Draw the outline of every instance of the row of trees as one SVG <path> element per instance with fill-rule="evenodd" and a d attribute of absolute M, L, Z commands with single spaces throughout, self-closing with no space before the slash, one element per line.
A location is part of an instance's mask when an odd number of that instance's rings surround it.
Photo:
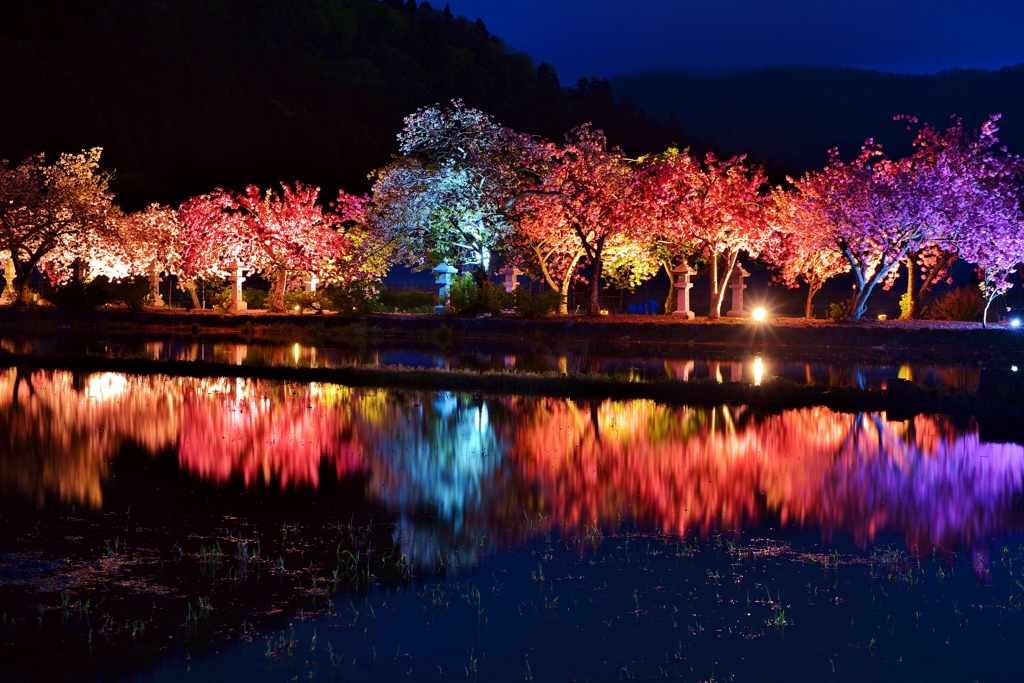
<path fill-rule="evenodd" d="M 373 173 L 373 195 L 359 198 L 343 192 L 326 206 L 319 203 L 319 188 L 298 183 L 267 191 L 251 186 L 240 192 L 221 189 L 188 200 L 176 209 L 155 205 L 136 213 L 122 214 L 115 205 L 96 149 L 47 164 L 43 156 L 0 166 L 0 257 L 14 255 L 16 288 L 24 301 L 28 275 L 38 267 L 57 283 L 87 264 L 90 273 L 117 278 L 134 274 L 175 273 L 187 289 L 195 279 L 240 268 L 264 274 L 273 284 L 273 308 L 283 310 L 285 289 L 301 274 L 329 283 L 382 276 L 394 261 L 427 268 L 443 261 L 474 264 L 485 274 L 495 255 L 522 268 L 564 296 L 574 282 L 587 284 L 590 314 L 598 314 L 601 280 L 629 288 L 685 262 L 710 278 L 710 316 L 718 317 L 731 272 L 741 254 L 767 261 L 787 286 L 807 285 L 806 313 L 810 316 L 813 296 L 831 276 L 852 271 L 857 285 L 848 316 L 860 320 L 875 287 L 892 285 L 903 267 L 908 273 L 907 318 L 919 313 L 921 295 L 947 274 L 958 257 L 976 265 L 986 304 L 1010 288 L 1009 277 L 1024 258 L 1024 218 L 1020 209 L 1022 161 L 999 147 L 995 115 L 974 132 L 964 129 L 959 119 L 943 131 L 904 116 L 908 129 L 917 129 L 912 153 L 894 160 L 869 139 L 854 159 L 844 162 L 834 149 L 828 166 L 780 187 L 770 187 L 761 169 L 740 156 L 723 161 L 708 153 L 702 160 L 677 149 L 633 160 L 609 145 L 602 131 L 580 125 L 560 145 L 501 126 L 484 114 L 455 100 L 450 107 L 427 107 L 406 118 L 394 161 Z"/>

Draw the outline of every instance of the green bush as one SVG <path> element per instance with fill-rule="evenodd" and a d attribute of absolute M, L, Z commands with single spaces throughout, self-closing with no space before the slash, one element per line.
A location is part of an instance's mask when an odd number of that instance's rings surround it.
<path fill-rule="evenodd" d="M 477 309 L 479 294 L 479 288 L 473 275 L 467 273 L 459 277 L 455 277 L 450 287 L 449 303 L 453 311 L 457 314 L 463 315 L 475 313 Z"/>
<path fill-rule="evenodd" d="M 511 308 L 515 305 L 513 295 L 504 291 L 503 287 L 496 286 L 489 278 L 482 281 L 484 282 L 478 284 L 477 305 L 477 312 L 484 312 L 493 315 L 500 314 L 503 309 Z"/>
<path fill-rule="evenodd" d="M 559 308 L 562 298 L 562 294 L 552 291 L 548 291 L 542 294 L 535 295 L 521 288 L 517 288 L 514 292 L 514 308 L 519 315 L 525 318 L 534 318 L 546 316 Z"/>
<path fill-rule="evenodd" d="M 985 307 L 984 297 L 978 287 L 962 287 L 946 292 L 929 310 L 929 315 L 934 319 L 940 320 L 974 322 L 980 320 Z"/>
<path fill-rule="evenodd" d="M 853 313 L 854 305 L 854 300 L 851 298 L 838 303 L 830 303 L 828 310 L 828 318 L 834 322 L 841 322 L 849 319 Z"/>
<path fill-rule="evenodd" d="M 247 309 L 254 310 L 260 310 L 267 309 L 270 304 L 269 291 L 257 288 L 243 288 L 242 293 L 243 300 L 247 305 Z"/>
<path fill-rule="evenodd" d="M 381 311 L 383 307 L 381 303 L 382 285 L 377 281 L 365 279 L 357 279 L 332 286 L 329 295 L 329 302 L 325 303 L 325 307 L 343 314 L 367 314 Z"/>
<path fill-rule="evenodd" d="M 398 312 L 407 312 L 424 313 L 431 312 L 438 303 L 438 298 L 435 293 L 419 291 L 393 292 L 385 290 L 381 293 L 380 302 L 384 310 Z"/>
<path fill-rule="evenodd" d="M 150 284 L 145 278 L 131 278 L 116 282 L 112 282 L 102 275 L 88 282 L 74 281 L 53 288 L 47 292 L 45 298 L 58 308 L 69 310 L 89 310 L 105 305 L 120 304 L 135 310 L 141 310 L 149 298 Z"/>

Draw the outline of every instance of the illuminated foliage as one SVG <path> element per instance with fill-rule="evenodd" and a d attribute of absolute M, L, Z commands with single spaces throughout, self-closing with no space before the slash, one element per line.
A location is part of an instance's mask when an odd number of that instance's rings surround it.
<path fill-rule="evenodd" d="M 710 318 L 718 317 L 732 270 L 741 251 L 755 258 L 763 251 L 774 248 L 779 238 L 770 228 L 761 191 L 767 185 L 762 169 L 748 167 L 743 156 L 721 162 L 711 153 L 700 164 L 687 153 L 670 150 L 654 162 L 649 172 L 659 239 L 673 256 L 681 261 L 692 254 L 704 265 L 711 281 Z"/>
<path fill-rule="evenodd" d="M 343 218 L 358 219 L 359 200 L 343 195 L 337 205 L 343 210 L 343 215 L 324 210 L 318 203 L 319 188 L 296 182 L 293 187 L 283 183 L 281 194 L 269 190 L 263 193 L 257 186 L 250 186 L 240 194 L 219 189 L 209 194 L 194 198 L 182 205 L 178 215 L 182 226 L 182 275 L 187 278 L 213 274 L 226 274 L 230 264 L 237 262 L 242 268 L 267 274 L 274 282 L 272 304 L 274 310 L 284 310 L 284 295 L 289 276 L 310 272 L 325 281 L 337 280 L 357 269 L 352 265 L 353 239 L 335 227 Z"/>
<path fill-rule="evenodd" d="M 511 228 L 508 215 L 512 204 L 532 178 L 530 169 L 544 154 L 547 147 L 496 123 L 487 115 L 455 100 L 450 108 L 433 107 L 419 110 L 405 119 L 405 127 L 398 137 L 400 152 L 389 165 L 374 173 L 372 221 L 398 248 L 401 258 L 413 266 L 430 266 L 444 261 L 476 263 L 486 271 L 492 253 Z"/>
<path fill-rule="evenodd" d="M 27 280 L 36 267 L 44 269 L 54 283 L 67 279 L 73 264 L 104 250 L 104 246 L 117 241 L 116 228 L 117 209 L 112 203 L 113 196 L 108 189 L 109 174 L 99 168 L 100 147 L 77 154 L 62 154 L 54 164 L 47 164 L 42 154 L 31 157 L 16 165 L 0 162 L 0 258 L 13 258 L 16 275 L 14 283 L 20 301 L 28 302 Z"/>

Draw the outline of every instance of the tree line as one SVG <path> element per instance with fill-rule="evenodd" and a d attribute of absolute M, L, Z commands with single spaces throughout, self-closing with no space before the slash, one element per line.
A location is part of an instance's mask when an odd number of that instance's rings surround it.
<path fill-rule="evenodd" d="M 405 118 L 393 161 L 371 173 L 372 191 L 360 197 L 341 191 L 333 201 L 321 202 L 319 187 L 297 182 L 276 189 L 214 190 L 172 207 L 155 205 L 127 214 L 117 208 L 97 149 L 62 156 L 51 165 L 42 154 L 0 168 L 0 258 L 13 258 L 19 300 L 28 301 L 28 277 L 37 268 L 57 284 L 87 268 L 89 276 L 174 274 L 195 299 L 195 280 L 243 270 L 264 274 L 272 283 L 272 308 L 283 311 L 285 291 L 303 277 L 333 284 L 380 279 L 395 262 L 426 269 L 441 263 L 472 265 L 483 279 L 497 258 L 520 267 L 563 299 L 574 282 L 587 286 L 589 314 L 598 315 L 602 282 L 627 289 L 684 264 L 710 279 L 710 318 L 717 318 L 740 254 L 764 260 L 787 287 L 807 286 L 806 314 L 810 316 L 813 296 L 829 278 L 850 271 L 857 284 L 843 316 L 861 320 L 873 290 L 890 285 L 904 272 L 910 282 L 904 316 L 915 317 L 922 294 L 947 275 L 955 258 L 974 264 L 986 306 L 1011 287 L 1009 277 L 1024 259 L 1024 217 L 1021 210 L 1022 161 L 999 146 L 996 115 L 974 131 L 957 122 L 943 130 L 905 116 L 898 119 L 916 132 L 912 153 L 894 158 L 869 139 L 852 161 L 843 161 L 835 149 L 826 167 L 772 187 L 761 167 L 740 156 L 724 159 L 679 149 L 633 158 L 609 144 L 603 132 L 589 124 L 579 126 L 557 143 L 501 125 L 490 116 L 455 99 L 450 106 L 426 107 Z"/>

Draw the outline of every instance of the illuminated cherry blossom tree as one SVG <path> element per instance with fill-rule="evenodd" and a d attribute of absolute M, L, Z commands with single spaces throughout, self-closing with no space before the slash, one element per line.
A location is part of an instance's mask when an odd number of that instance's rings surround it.
<path fill-rule="evenodd" d="M 718 318 L 731 273 L 742 251 L 756 258 L 763 250 L 774 248 L 779 238 L 770 228 L 765 209 L 765 197 L 761 194 L 767 183 L 761 168 L 748 168 L 742 155 L 722 162 L 709 153 L 701 164 L 687 153 L 670 150 L 655 161 L 652 171 L 655 197 L 656 223 L 660 240 L 675 257 L 681 260 L 692 254 L 705 265 L 711 281 L 709 318 Z"/>
<path fill-rule="evenodd" d="M 600 311 L 599 297 L 600 283 L 608 250 L 638 237 L 643 221 L 642 215 L 643 205 L 638 198 L 639 182 L 633 165 L 618 148 L 609 149 L 604 133 L 585 124 L 570 133 L 559 157 L 541 183 L 539 191 L 552 199 L 558 215 L 551 225 L 569 228 L 578 241 L 589 264 L 589 291 L 588 313 L 597 316 Z"/>
<path fill-rule="evenodd" d="M 567 298 L 571 284 L 578 276 L 578 266 L 586 254 L 577 234 L 571 227 L 554 196 L 533 195 L 526 198 L 516 206 L 517 210 L 522 212 L 517 221 L 515 228 L 506 239 L 505 248 L 512 260 L 532 276 L 539 276 L 551 290 L 562 295 L 557 313 L 564 315 L 568 313 Z"/>
<path fill-rule="evenodd" d="M 293 187 L 283 183 L 281 193 L 250 186 L 240 194 L 219 189 L 210 194 L 194 198 L 182 205 L 178 215 L 182 226 L 182 274 L 187 278 L 211 274 L 224 274 L 233 262 L 248 270 L 265 273 L 273 279 L 272 304 L 274 310 L 284 310 L 284 295 L 289 275 L 299 271 L 311 273 L 326 281 L 340 279 L 350 268 L 352 239 L 334 227 L 343 217 L 334 212 L 325 212 L 317 202 L 320 188 L 296 182 Z M 351 214 L 353 202 L 344 196 L 338 204 Z"/>
<path fill-rule="evenodd" d="M 830 239 L 827 224 L 828 218 L 822 197 L 821 176 L 809 176 L 801 181 L 792 181 L 795 187 L 790 191 L 779 189 L 773 192 L 774 206 L 770 214 L 770 222 L 782 237 L 780 248 L 768 255 L 768 261 L 779 268 L 778 279 L 788 287 L 797 288 L 802 280 L 808 287 L 804 310 L 806 319 L 813 318 L 813 299 L 827 281 L 836 275 L 850 270 L 850 263 Z"/>
<path fill-rule="evenodd" d="M 71 271 L 70 265 L 98 251 L 101 245 L 116 239 L 116 221 L 119 211 L 112 203 L 113 196 L 108 189 L 110 174 L 100 169 L 101 148 L 94 148 L 78 154 L 62 154 L 54 164 L 47 164 L 42 154 L 31 157 L 16 165 L 0 161 L 0 259 L 12 258 L 16 275 L 13 284 L 20 302 L 28 302 L 28 280 L 33 270 L 38 267 L 46 271 L 53 282 L 61 282 Z"/>
<path fill-rule="evenodd" d="M 401 257 L 413 266 L 428 266 L 444 261 L 475 263 L 486 271 L 492 253 L 511 229 L 509 214 L 511 206 L 534 176 L 530 168 L 550 151 L 550 147 L 496 123 L 487 115 L 454 100 L 451 107 L 432 107 L 420 110 L 405 119 L 405 127 L 398 137 L 400 153 L 390 164 L 374 173 L 373 202 L 370 221 L 398 245 Z"/>

